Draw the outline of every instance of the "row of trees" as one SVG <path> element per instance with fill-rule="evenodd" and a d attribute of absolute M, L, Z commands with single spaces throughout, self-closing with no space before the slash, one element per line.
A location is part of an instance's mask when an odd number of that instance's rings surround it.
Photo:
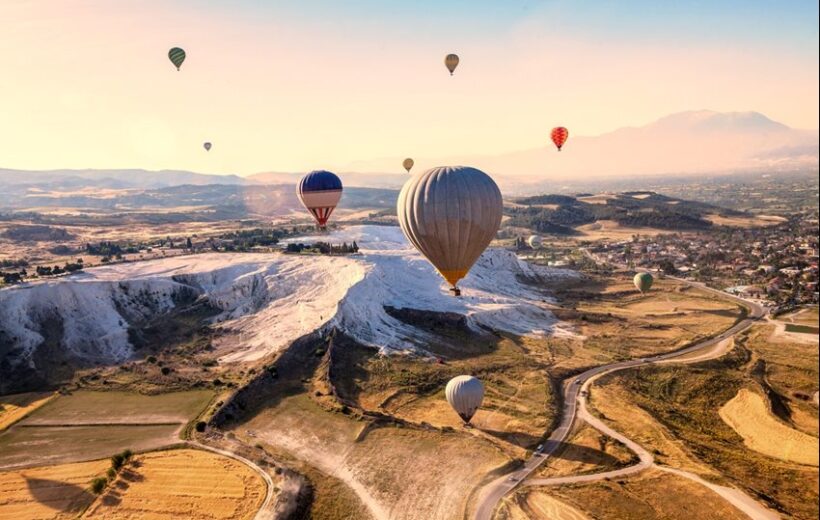
<path fill-rule="evenodd" d="M 350 245 L 345 242 L 340 246 L 324 242 L 318 242 L 311 245 L 307 245 L 302 243 L 291 243 L 287 245 L 285 251 L 289 253 L 314 252 L 317 252 L 321 254 L 345 254 L 356 253 L 360 250 L 357 244 L 354 240 Z"/>

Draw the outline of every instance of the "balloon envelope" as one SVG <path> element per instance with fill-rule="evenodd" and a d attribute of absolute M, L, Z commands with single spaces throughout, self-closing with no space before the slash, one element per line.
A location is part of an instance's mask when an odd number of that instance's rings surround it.
<path fill-rule="evenodd" d="M 555 127 L 551 132 L 551 139 L 558 149 L 560 151 L 567 140 L 569 132 L 565 127 Z"/>
<path fill-rule="evenodd" d="M 452 76 L 454 71 L 460 62 L 459 57 L 455 54 L 448 54 L 445 58 L 444 63 Z"/>
<path fill-rule="evenodd" d="M 644 293 L 648 291 L 651 287 L 654 280 L 651 274 L 644 272 L 635 275 L 633 279 L 633 283 L 640 292 Z"/>
<path fill-rule="evenodd" d="M 313 216 L 320 228 L 324 228 L 332 212 L 340 200 L 343 189 L 341 180 L 334 173 L 323 170 L 319 170 L 308 173 L 302 178 L 297 186 L 297 195 L 304 206 Z"/>
<path fill-rule="evenodd" d="M 205 142 L 203 145 L 206 151 L 210 151 L 211 147 L 212 147 L 212 143 L 208 142 Z"/>
<path fill-rule="evenodd" d="M 502 197 L 498 186 L 486 173 L 471 167 L 437 167 L 412 177 L 403 186 L 397 201 L 397 212 L 400 225 L 407 238 L 437 269 L 444 278 L 455 288 L 456 283 L 465 275 L 496 235 L 502 216 Z"/>
<path fill-rule="evenodd" d="M 184 50 L 178 47 L 174 47 L 169 50 L 168 55 L 170 60 L 178 70 L 179 70 L 186 57 L 186 54 Z"/>
<path fill-rule="evenodd" d="M 406 170 L 408 174 L 414 165 L 414 160 L 411 158 L 406 158 L 403 162 L 403 166 Z"/>
<path fill-rule="evenodd" d="M 445 390 L 445 395 L 447 400 L 451 407 L 455 410 L 465 423 L 469 423 L 471 419 L 481 405 L 483 399 L 484 391 L 483 385 L 477 378 L 467 375 L 460 375 L 450 380 L 447 384 Z"/>
<path fill-rule="evenodd" d="M 541 247 L 542 243 L 542 238 L 537 235 L 533 235 L 528 238 L 527 242 L 529 246 L 533 249 L 537 249 Z"/>

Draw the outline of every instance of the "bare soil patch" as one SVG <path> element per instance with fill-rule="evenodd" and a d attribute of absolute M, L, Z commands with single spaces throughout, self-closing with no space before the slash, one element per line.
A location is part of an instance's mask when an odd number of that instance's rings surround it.
<path fill-rule="evenodd" d="M 725 404 L 720 410 L 720 417 L 742 437 L 746 446 L 765 455 L 796 463 L 817 466 L 820 455 L 820 442 L 817 438 L 798 431 L 777 420 L 771 413 L 764 398 L 756 392 L 742 387 L 735 397 Z"/>

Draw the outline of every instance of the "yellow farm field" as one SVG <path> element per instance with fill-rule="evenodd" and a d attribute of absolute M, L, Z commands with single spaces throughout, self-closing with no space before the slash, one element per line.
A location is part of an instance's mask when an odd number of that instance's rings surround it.
<path fill-rule="evenodd" d="M 0 432 L 46 403 L 55 396 L 54 394 L 46 392 L 33 392 L 29 393 L 17 394 L 4 396 L 0 396 Z"/>
<path fill-rule="evenodd" d="M 107 459 L 88 462 L 67 464 L 21 470 L 0 472 L 0 518 L 19 520 L 45 520 L 74 518 L 88 506 L 96 498 L 89 490 L 89 483 L 93 478 L 104 475 L 106 468 L 110 465 Z"/>
<path fill-rule="evenodd" d="M 817 466 L 820 449 L 820 443 L 817 438 L 793 429 L 782 423 L 772 416 L 763 397 L 759 394 L 747 389 L 741 389 L 736 396 L 724 405 L 720 411 L 721 418 L 743 438 L 746 446 L 765 455 L 796 463 Z"/>
<path fill-rule="evenodd" d="M 264 481 L 250 468 L 235 460 L 208 452 L 190 449 L 182 449 L 149 453 L 139 456 L 121 472 L 117 479 L 88 509 L 82 518 L 100 519 L 181 518 L 192 520 L 209 520 L 213 519 L 236 520 L 252 518 L 260 507 L 266 492 Z"/>

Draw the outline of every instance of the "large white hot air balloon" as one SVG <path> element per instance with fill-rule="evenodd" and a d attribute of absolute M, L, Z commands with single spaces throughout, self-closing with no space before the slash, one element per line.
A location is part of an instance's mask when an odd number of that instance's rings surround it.
<path fill-rule="evenodd" d="M 539 249 L 542 245 L 542 239 L 540 236 L 536 235 L 532 235 L 528 238 L 527 243 L 531 249 Z"/>
<path fill-rule="evenodd" d="M 469 270 L 496 235 L 502 218 L 502 195 L 496 183 L 486 173 L 471 167 L 458 166 L 454 167 L 437 167 L 410 178 L 403 187 L 397 200 L 397 212 L 400 225 L 407 238 L 437 269 L 450 284 L 455 295 L 461 294 L 456 284 Z"/>
<path fill-rule="evenodd" d="M 460 375 L 450 380 L 447 384 L 445 390 L 445 395 L 448 402 L 465 423 L 469 423 L 471 419 L 481 405 L 483 399 L 484 391 L 483 385 L 477 378 L 467 375 Z"/>

